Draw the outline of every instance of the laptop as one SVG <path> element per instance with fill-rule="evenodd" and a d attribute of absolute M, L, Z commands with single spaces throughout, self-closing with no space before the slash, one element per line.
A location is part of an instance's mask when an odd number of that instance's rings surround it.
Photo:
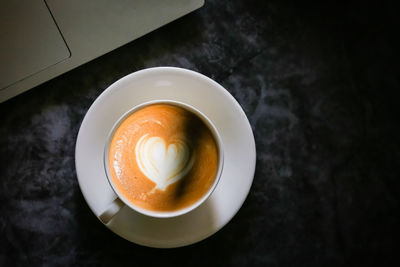
<path fill-rule="evenodd" d="M 63 0 L 0 0 L 0 102 L 4 101 L 108 52 L 133 40 L 190 12 L 204 5 L 204 0 Z"/>

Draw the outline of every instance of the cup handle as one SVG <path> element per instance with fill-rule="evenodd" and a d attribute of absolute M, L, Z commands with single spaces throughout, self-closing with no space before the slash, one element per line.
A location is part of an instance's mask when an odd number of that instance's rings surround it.
<path fill-rule="evenodd" d="M 99 217 L 99 218 L 104 224 L 108 224 L 113 217 L 119 212 L 121 208 L 125 206 L 125 204 L 117 197 L 113 202 L 109 204 L 107 208 Z"/>

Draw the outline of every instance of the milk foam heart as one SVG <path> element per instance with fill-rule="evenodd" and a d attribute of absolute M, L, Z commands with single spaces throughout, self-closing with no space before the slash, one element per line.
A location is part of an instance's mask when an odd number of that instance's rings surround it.
<path fill-rule="evenodd" d="M 171 184 L 178 181 L 188 173 L 192 167 L 194 162 L 194 157 L 191 155 L 190 150 L 186 143 L 182 140 L 174 140 L 174 142 L 168 145 L 164 139 L 160 137 L 151 137 L 147 134 L 144 134 L 139 140 L 136 145 L 135 151 L 137 164 L 142 172 L 151 180 L 156 184 L 156 189 L 164 190 Z"/>

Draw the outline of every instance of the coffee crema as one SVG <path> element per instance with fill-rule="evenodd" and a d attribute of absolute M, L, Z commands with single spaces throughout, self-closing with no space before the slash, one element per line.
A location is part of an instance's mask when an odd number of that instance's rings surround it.
<path fill-rule="evenodd" d="M 111 178 L 117 190 L 132 204 L 151 211 L 176 211 L 192 205 L 203 197 L 209 190 L 216 179 L 219 162 L 219 153 L 217 144 L 212 133 L 206 124 L 195 114 L 181 107 L 170 104 L 152 104 L 134 112 L 124 119 L 115 131 L 109 146 L 108 161 Z"/>

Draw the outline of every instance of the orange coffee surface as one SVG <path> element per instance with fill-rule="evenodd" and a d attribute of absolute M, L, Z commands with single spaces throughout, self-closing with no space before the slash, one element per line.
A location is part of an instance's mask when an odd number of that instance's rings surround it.
<path fill-rule="evenodd" d="M 133 204 L 152 211 L 175 211 L 189 206 L 197 201 L 206 194 L 215 180 L 218 167 L 218 148 L 213 136 L 207 125 L 194 114 L 180 107 L 167 104 L 154 104 L 139 110 L 127 117 L 116 130 L 110 144 L 108 159 L 111 177 L 118 191 Z M 158 183 L 154 177 L 162 180 L 167 176 L 177 179 L 179 174 L 183 174 L 180 179 L 169 184 Z"/>

